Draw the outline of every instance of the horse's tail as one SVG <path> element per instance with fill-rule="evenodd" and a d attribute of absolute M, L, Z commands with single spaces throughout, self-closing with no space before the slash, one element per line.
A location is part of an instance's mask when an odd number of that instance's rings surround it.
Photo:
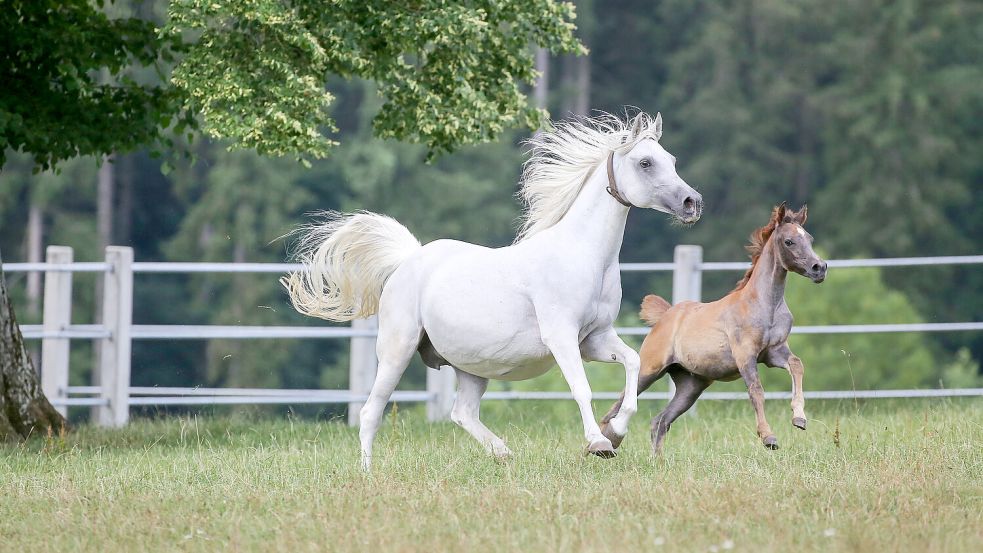
<path fill-rule="evenodd" d="M 294 308 L 302 314 L 334 321 L 346 321 L 369 316 L 377 312 L 384 284 L 401 263 L 422 246 L 408 229 L 391 217 L 363 211 L 347 214 L 332 211 L 322 213 L 319 220 L 293 231 L 300 236 L 292 256 L 304 264 L 304 270 L 293 272 L 279 280 L 287 290 Z"/>
<path fill-rule="evenodd" d="M 654 326 L 671 307 L 670 303 L 661 297 L 656 295 L 651 294 L 644 297 L 641 306 L 639 314 L 640 318 L 649 326 Z"/>

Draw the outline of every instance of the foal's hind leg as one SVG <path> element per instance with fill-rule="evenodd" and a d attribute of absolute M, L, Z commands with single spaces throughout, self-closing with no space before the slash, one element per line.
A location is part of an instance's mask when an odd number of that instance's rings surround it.
<path fill-rule="evenodd" d="M 451 414 L 452 421 L 459 425 L 484 446 L 489 453 L 499 459 L 504 459 L 510 457 L 512 453 L 502 439 L 489 430 L 479 419 L 480 400 L 487 387 L 488 379 L 471 374 L 455 368 L 458 385 L 457 396 Z"/>
<path fill-rule="evenodd" d="M 360 428 L 361 458 L 363 469 L 367 471 L 371 468 L 373 442 L 378 429 L 387 403 L 418 346 L 423 331 L 417 324 L 380 315 L 380 322 L 376 348 L 379 361 L 376 378 L 368 397 L 360 412 Z"/>
<path fill-rule="evenodd" d="M 702 393 L 712 382 L 689 372 L 682 368 L 674 367 L 669 372 L 676 386 L 675 394 L 663 411 L 653 419 L 651 432 L 653 453 L 659 455 L 667 432 L 674 421 L 691 407 Z"/>

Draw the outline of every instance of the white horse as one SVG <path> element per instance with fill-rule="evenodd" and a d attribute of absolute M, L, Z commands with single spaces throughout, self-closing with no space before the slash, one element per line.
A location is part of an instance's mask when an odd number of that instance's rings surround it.
<path fill-rule="evenodd" d="M 325 219 L 302 228 L 296 256 L 306 268 L 281 280 L 298 312 L 338 322 L 379 314 L 377 376 L 359 417 L 362 467 L 370 469 L 373 442 L 387 402 L 415 352 L 419 351 L 425 363 L 434 369 L 447 364 L 456 370 L 458 392 L 450 417 L 499 459 L 512 454 L 504 442 L 479 420 L 479 403 L 489 379 L 522 380 L 533 378 L 558 365 L 580 409 L 589 452 L 606 458 L 615 455 L 611 441 L 601 433 L 591 408 L 591 392 L 582 360 L 622 363 L 626 372 L 626 400 L 609 427 L 623 437 L 630 417 L 637 411 L 638 354 L 618 337 L 613 326 L 622 302 L 619 257 L 628 212 L 631 205 L 670 213 L 687 225 L 700 219 L 702 198 L 676 174 L 674 157 L 661 147 L 662 120 L 640 113 L 630 122 L 609 115 L 561 123 L 529 140 L 532 155 L 524 166 L 520 193 L 527 207 L 522 227 L 514 244 L 497 249 L 451 240 L 438 240 L 423 246 L 405 227 L 390 217 L 367 212 L 349 214 L 327 213 Z"/>

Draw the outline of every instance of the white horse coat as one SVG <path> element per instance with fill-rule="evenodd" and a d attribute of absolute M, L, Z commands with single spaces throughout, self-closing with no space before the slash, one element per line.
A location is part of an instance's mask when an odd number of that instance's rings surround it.
<path fill-rule="evenodd" d="M 590 406 L 591 394 L 582 359 L 622 363 L 626 370 L 626 400 L 610 427 L 622 436 L 635 409 L 639 356 L 618 337 L 613 328 L 621 303 L 619 256 L 629 205 L 671 213 L 687 224 L 697 221 L 701 214 L 702 198 L 675 173 L 674 158 L 659 145 L 662 118 L 640 114 L 630 123 L 610 116 L 564 123 L 531 139 L 532 156 L 525 166 L 521 193 L 528 206 L 524 225 L 515 244 L 498 250 L 452 240 L 438 240 L 422 247 L 407 229 L 389 217 L 369 213 L 329 214 L 326 221 L 306 227 L 298 254 L 308 270 L 292 274 L 283 281 L 296 308 L 304 314 L 343 321 L 379 313 L 378 370 L 376 381 L 362 410 L 360 433 L 363 467 L 370 468 L 372 446 L 385 406 L 412 356 L 418 349 L 429 366 L 451 365 L 456 371 L 459 389 L 451 417 L 497 457 L 511 454 L 502 440 L 478 421 L 478 406 L 489 379 L 522 380 L 536 377 L 558 364 L 581 411 L 589 451 L 604 457 L 613 455 L 612 443 L 601 434 Z"/>

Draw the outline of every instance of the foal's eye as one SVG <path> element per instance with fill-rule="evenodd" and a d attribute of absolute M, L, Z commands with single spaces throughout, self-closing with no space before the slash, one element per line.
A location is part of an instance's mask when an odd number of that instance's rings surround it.
<path fill-rule="evenodd" d="M 792 246 L 794 242 L 790 239 L 785 239 L 783 243 L 787 246 Z"/>
<path fill-rule="evenodd" d="M 651 161 L 647 158 L 640 160 L 639 164 L 641 168 L 648 168 L 652 165 Z"/>

